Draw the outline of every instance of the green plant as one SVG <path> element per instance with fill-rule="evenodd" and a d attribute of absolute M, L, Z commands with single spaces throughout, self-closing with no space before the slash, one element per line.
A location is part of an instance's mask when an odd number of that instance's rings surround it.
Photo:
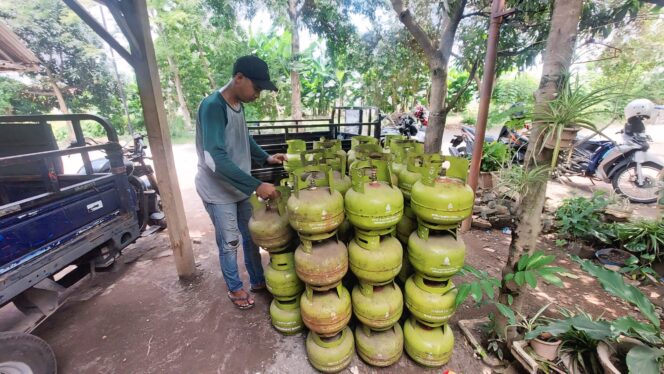
<path fill-rule="evenodd" d="M 601 105 L 617 96 L 609 88 L 599 88 L 586 91 L 578 81 L 578 78 L 573 84 L 568 76 L 564 82 L 559 94 L 555 99 L 550 101 L 541 111 L 536 111 L 533 114 L 533 121 L 540 123 L 545 127 L 542 136 L 555 139 L 555 144 L 553 152 L 551 167 L 555 167 L 559 153 L 562 133 L 565 128 L 584 128 L 594 131 L 598 131 L 593 119 L 600 114 L 606 114 L 608 110 Z M 542 148 L 545 146 L 543 141 Z"/>
<path fill-rule="evenodd" d="M 483 150 L 480 170 L 483 172 L 489 172 L 501 170 L 507 162 L 511 156 L 511 151 L 509 146 L 501 142 L 494 141 L 489 143 L 485 142 L 483 145 Z"/>
<path fill-rule="evenodd" d="M 550 167 L 546 166 L 539 166 L 528 169 L 516 165 L 512 165 L 507 168 L 503 168 L 500 172 L 498 187 L 502 187 L 511 192 L 518 194 L 519 197 L 528 194 L 529 190 L 531 187 L 540 183 L 545 183 L 548 179 Z"/>
<path fill-rule="evenodd" d="M 660 258 L 664 256 L 662 250 L 664 247 L 664 221 L 647 220 L 643 219 L 632 222 L 614 224 L 614 232 L 616 238 L 626 250 L 636 254 L 645 255 L 653 255 L 645 258 L 651 262 L 656 258 Z"/>
<path fill-rule="evenodd" d="M 659 274 L 648 265 L 655 259 L 655 255 L 644 254 L 640 257 L 645 261 L 641 262 L 636 256 L 629 257 L 625 262 L 625 266 L 619 269 L 620 273 L 628 275 L 631 279 L 638 280 L 648 279 L 654 283 L 658 283 Z"/>
<path fill-rule="evenodd" d="M 510 324 L 515 324 L 517 320 L 516 315 L 509 305 L 512 305 L 512 296 L 508 295 L 507 305 L 502 304 L 493 300 L 496 294 L 494 289 L 502 287 L 506 282 L 513 281 L 521 286 L 526 283 L 533 288 L 537 287 L 538 278 L 542 278 L 544 281 L 562 288 L 564 282 L 556 275 L 565 271 L 563 268 L 549 265 L 555 260 L 555 256 L 547 256 L 541 251 L 536 251 L 532 254 L 526 254 L 522 256 L 517 265 L 515 272 L 507 274 L 503 279 L 492 277 L 485 271 L 481 271 L 467 264 L 462 268 L 461 275 L 472 275 L 476 280 L 469 282 L 463 283 L 457 286 L 458 291 L 455 302 L 458 307 L 470 294 L 478 306 L 482 301 L 485 295 L 489 302 L 493 302 L 496 306 L 499 312 L 507 317 Z"/>
<path fill-rule="evenodd" d="M 602 221 L 602 210 L 610 203 L 602 193 L 594 193 L 591 198 L 577 197 L 570 198 L 563 200 L 563 204 L 558 208 L 555 214 L 556 222 L 559 233 L 573 240 L 583 240 L 590 241 L 596 239 L 605 242 L 611 242 L 606 232 L 607 228 Z"/>
<path fill-rule="evenodd" d="M 662 334 L 659 317 L 656 312 L 654 306 L 646 296 L 636 287 L 624 283 L 623 277 L 617 273 L 596 265 L 589 261 L 573 256 L 572 259 L 580 265 L 582 269 L 598 279 L 606 291 L 636 306 L 637 308 L 650 323 L 640 322 L 631 317 L 622 317 L 609 324 L 614 339 L 621 335 L 637 338 L 648 344 L 647 346 L 635 347 L 628 352 L 626 359 L 626 363 L 630 373 L 657 374 L 664 366 L 664 338 Z"/>

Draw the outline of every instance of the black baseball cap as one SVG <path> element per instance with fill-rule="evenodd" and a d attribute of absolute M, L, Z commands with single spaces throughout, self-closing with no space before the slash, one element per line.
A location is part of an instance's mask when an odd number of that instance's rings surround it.
<path fill-rule="evenodd" d="M 242 73 L 246 77 L 250 79 L 254 84 L 263 90 L 278 91 L 277 87 L 271 82 L 267 63 L 258 57 L 253 55 L 247 55 L 238 58 L 235 62 L 233 68 L 233 77 L 238 73 Z"/>

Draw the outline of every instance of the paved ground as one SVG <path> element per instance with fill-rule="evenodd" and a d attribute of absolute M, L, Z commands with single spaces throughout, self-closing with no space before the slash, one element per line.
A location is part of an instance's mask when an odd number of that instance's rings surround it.
<path fill-rule="evenodd" d="M 76 296 L 34 332 L 50 343 L 58 357 L 60 372 L 67 373 L 314 373 L 306 359 L 303 334 L 285 338 L 271 328 L 268 312 L 270 297 L 266 294 L 257 296 L 257 307 L 248 311 L 238 311 L 226 299 L 226 289 L 220 274 L 211 224 L 194 190 L 195 154 L 193 145 L 175 145 L 177 169 L 185 202 L 191 237 L 199 240 L 194 249 L 200 275 L 192 282 L 178 281 L 165 232 L 140 240 L 129 248 L 112 271 L 98 274 L 96 278 L 81 287 Z M 571 307 L 577 304 L 615 316 L 635 312 L 611 299 L 588 277 L 580 274 L 580 283 L 570 279 L 563 290 L 543 286 L 532 293 L 533 308 L 546 301 Z M 506 256 L 509 237 L 496 231 L 472 231 L 464 236 L 468 249 L 467 262 L 496 276 Z M 489 371 L 474 355 L 456 327 L 456 320 L 486 316 L 487 309 L 475 307 L 467 302 L 454 317 L 456 345 L 453 359 L 443 368 L 462 373 L 484 373 Z M 377 370 L 365 365 L 356 356 L 346 372 L 359 373 L 383 372 L 388 373 L 433 372 L 440 373 L 442 369 L 428 370 L 418 366 L 404 355 L 400 362 L 387 369 Z M 573 268 L 561 254 L 559 264 Z M 263 262 L 267 265 L 268 255 L 263 252 Z M 556 192 L 561 196 L 567 196 L 570 191 Z M 446 145 L 453 132 L 447 131 Z M 574 297 L 577 293 L 585 296 L 580 300 Z M 242 271 L 243 279 L 247 280 L 246 272 Z"/>

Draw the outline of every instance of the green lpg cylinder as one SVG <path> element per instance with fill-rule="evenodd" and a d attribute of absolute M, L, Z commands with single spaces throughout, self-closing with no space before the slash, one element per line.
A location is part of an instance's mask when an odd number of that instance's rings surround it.
<path fill-rule="evenodd" d="M 342 331 L 331 337 L 322 337 L 312 331 L 309 332 L 306 341 L 306 349 L 309 362 L 316 369 L 325 373 L 338 373 L 345 369 L 351 362 L 355 348 L 352 331 L 349 327 L 345 327 Z"/>
<path fill-rule="evenodd" d="M 357 135 L 351 138 L 351 150 L 347 154 L 347 159 L 349 166 L 355 161 L 356 157 L 356 147 L 360 145 L 369 144 L 373 144 L 378 145 L 378 139 L 370 136 Z"/>
<path fill-rule="evenodd" d="M 326 139 L 325 137 L 321 137 L 318 141 L 313 141 L 313 149 L 322 149 L 326 151 L 326 152 L 330 152 L 347 157 L 347 153 L 342 149 L 342 145 L 341 140 L 337 139 Z"/>
<path fill-rule="evenodd" d="M 332 175 L 334 188 L 344 196 L 347 191 L 351 186 L 351 180 L 347 173 L 347 167 L 348 167 L 346 155 L 343 151 L 339 152 L 331 153 L 329 151 L 324 154 L 322 161 L 332 169 L 333 173 Z"/>
<path fill-rule="evenodd" d="M 452 356 L 454 345 L 454 336 L 449 325 L 445 325 L 433 328 L 419 323 L 413 316 L 404 323 L 404 336 L 406 353 L 415 361 L 423 366 L 432 367 L 438 367 L 447 363 Z"/>
<path fill-rule="evenodd" d="M 275 299 L 285 300 L 290 299 L 301 293 L 304 289 L 304 284 L 298 277 L 295 270 L 294 259 L 294 255 L 292 251 L 283 251 L 285 252 L 273 253 L 270 256 L 270 263 L 265 271 L 266 286 L 269 292 L 273 295 Z"/>
<path fill-rule="evenodd" d="M 286 300 L 281 300 L 273 299 L 270 305 L 270 314 L 272 325 L 276 330 L 285 335 L 293 335 L 299 333 L 305 328 L 301 318 L 300 305 L 300 299 L 299 295 L 297 297 Z"/>
<path fill-rule="evenodd" d="M 392 185 L 389 168 L 387 162 L 380 160 L 371 160 L 367 161 L 358 161 L 351 169 L 352 188 L 346 193 L 345 202 L 346 213 L 352 225 L 357 229 L 372 232 L 390 229 L 398 223 L 403 214 L 404 202 L 403 196 L 400 190 Z"/>
<path fill-rule="evenodd" d="M 434 327 L 440 326 L 447 322 L 452 316 L 456 310 L 455 301 L 458 292 L 451 281 L 433 281 L 423 278 L 422 275 L 416 272 L 406 281 L 405 288 L 405 302 L 408 309 L 414 317 L 427 326 Z"/>
<path fill-rule="evenodd" d="M 400 271 L 396 279 L 398 280 L 399 284 L 403 286 L 406 282 L 409 277 L 415 272 L 409 260 L 408 251 L 404 248 L 402 262 L 402 266 Z"/>
<path fill-rule="evenodd" d="M 352 301 L 353 311 L 355 315 L 361 323 L 375 330 L 384 330 L 390 327 L 399 321 L 403 311 L 403 295 L 399 287 L 393 282 L 384 286 L 374 286 L 366 283 L 360 282 L 360 284 L 354 287 L 352 293 Z"/>
<path fill-rule="evenodd" d="M 379 367 L 386 367 L 395 363 L 401 358 L 403 351 L 403 331 L 400 324 L 396 323 L 387 330 L 379 331 L 372 330 L 366 326 L 362 325 L 358 326 L 355 330 L 356 345 L 358 354 L 362 360 L 371 365 Z"/>
<path fill-rule="evenodd" d="M 466 250 L 464 243 L 455 230 L 444 230 L 438 231 L 430 230 L 420 223 L 417 231 L 411 234 L 408 241 L 408 251 L 409 261 L 416 271 L 433 280 L 444 280 L 450 278 L 463 268 Z"/>
<path fill-rule="evenodd" d="M 294 139 L 292 140 L 286 140 L 287 146 L 288 144 L 287 150 L 286 159 L 283 165 L 284 169 L 288 172 L 292 171 L 298 168 L 303 166 L 301 162 L 301 152 L 306 151 L 306 141 L 298 139 Z"/>
<path fill-rule="evenodd" d="M 367 234 L 361 231 L 357 231 L 354 239 L 350 241 L 348 248 L 350 267 L 351 271 L 356 275 L 358 279 L 367 283 L 376 284 L 384 284 L 391 281 L 398 275 L 402 265 L 403 250 L 400 241 L 393 236 L 396 229 L 391 228 L 387 235 L 376 236 Z"/>
<path fill-rule="evenodd" d="M 440 176 L 441 168 L 437 165 L 430 165 L 423 172 L 423 177 L 413 185 L 411 193 L 411 206 L 416 215 L 431 228 L 447 228 L 455 226 L 471 215 L 474 202 L 474 194 L 472 188 L 465 183 L 468 170 L 468 160 L 454 157 L 445 157 L 445 161 L 450 163 L 450 167 L 442 170 L 446 176 Z"/>
<path fill-rule="evenodd" d="M 344 204 L 342 195 L 334 189 L 334 184 L 331 169 L 325 165 L 318 166 L 309 166 L 298 169 L 293 172 L 294 189 L 287 202 L 287 208 L 290 225 L 299 233 L 301 238 L 315 240 L 322 234 L 324 239 L 330 233 L 337 229 L 344 219 Z"/>
<path fill-rule="evenodd" d="M 351 299 L 350 294 L 347 289 L 340 284 L 336 288 L 325 291 L 315 291 L 307 285 L 304 293 L 301 298 L 300 306 L 302 319 L 307 328 L 319 335 L 324 336 L 333 336 L 343 329 L 348 323 L 351 317 Z"/>
<path fill-rule="evenodd" d="M 294 257 L 295 263 L 295 271 L 300 279 L 312 287 L 318 290 L 323 290 L 335 287 L 342 280 L 348 269 L 348 251 L 345 245 L 332 233 L 331 237 L 325 240 L 312 242 L 304 241 L 296 248 Z"/>
<path fill-rule="evenodd" d="M 407 157 L 406 167 L 402 169 L 399 175 L 398 174 L 399 187 L 403 193 L 405 200 L 411 200 L 411 191 L 416 182 L 422 178 L 422 172 L 432 165 L 442 165 L 442 156 L 435 154 L 429 154 L 425 155 L 419 154 L 409 154 Z"/>
<path fill-rule="evenodd" d="M 289 223 L 286 205 L 290 192 L 287 187 L 276 187 L 279 194 L 278 198 L 266 200 L 260 200 L 255 194 L 251 194 L 250 201 L 252 205 L 252 216 L 249 221 L 249 229 L 253 242 L 258 246 L 263 248 L 269 252 L 281 251 L 289 246 L 295 238 L 295 234 Z"/>
<path fill-rule="evenodd" d="M 405 245 L 407 244 L 410 236 L 417 228 L 417 221 L 413 211 L 408 202 L 404 208 L 404 213 L 401 219 L 396 226 L 397 238 Z"/>

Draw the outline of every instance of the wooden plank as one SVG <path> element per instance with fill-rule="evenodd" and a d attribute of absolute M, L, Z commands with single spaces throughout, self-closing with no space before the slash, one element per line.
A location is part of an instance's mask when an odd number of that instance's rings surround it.
<path fill-rule="evenodd" d="M 192 247 L 188 229 L 182 197 L 177 177 L 170 135 L 165 111 L 153 42 L 151 36 L 147 9 L 145 0 L 123 1 L 119 5 L 133 34 L 137 37 L 137 41 L 143 52 L 140 57 L 135 59 L 132 64 L 135 70 L 149 142 L 151 149 L 156 175 L 163 206 L 168 222 L 168 231 L 178 275 L 182 278 L 192 277 L 195 273 L 195 265 Z"/>
<path fill-rule="evenodd" d="M 133 57 L 111 34 L 106 31 L 104 27 L 97 22 L 77 0 L 63 0 L 70 8 L 104 40 L 125 59 L 128 63 L 132 64 Z"/>

